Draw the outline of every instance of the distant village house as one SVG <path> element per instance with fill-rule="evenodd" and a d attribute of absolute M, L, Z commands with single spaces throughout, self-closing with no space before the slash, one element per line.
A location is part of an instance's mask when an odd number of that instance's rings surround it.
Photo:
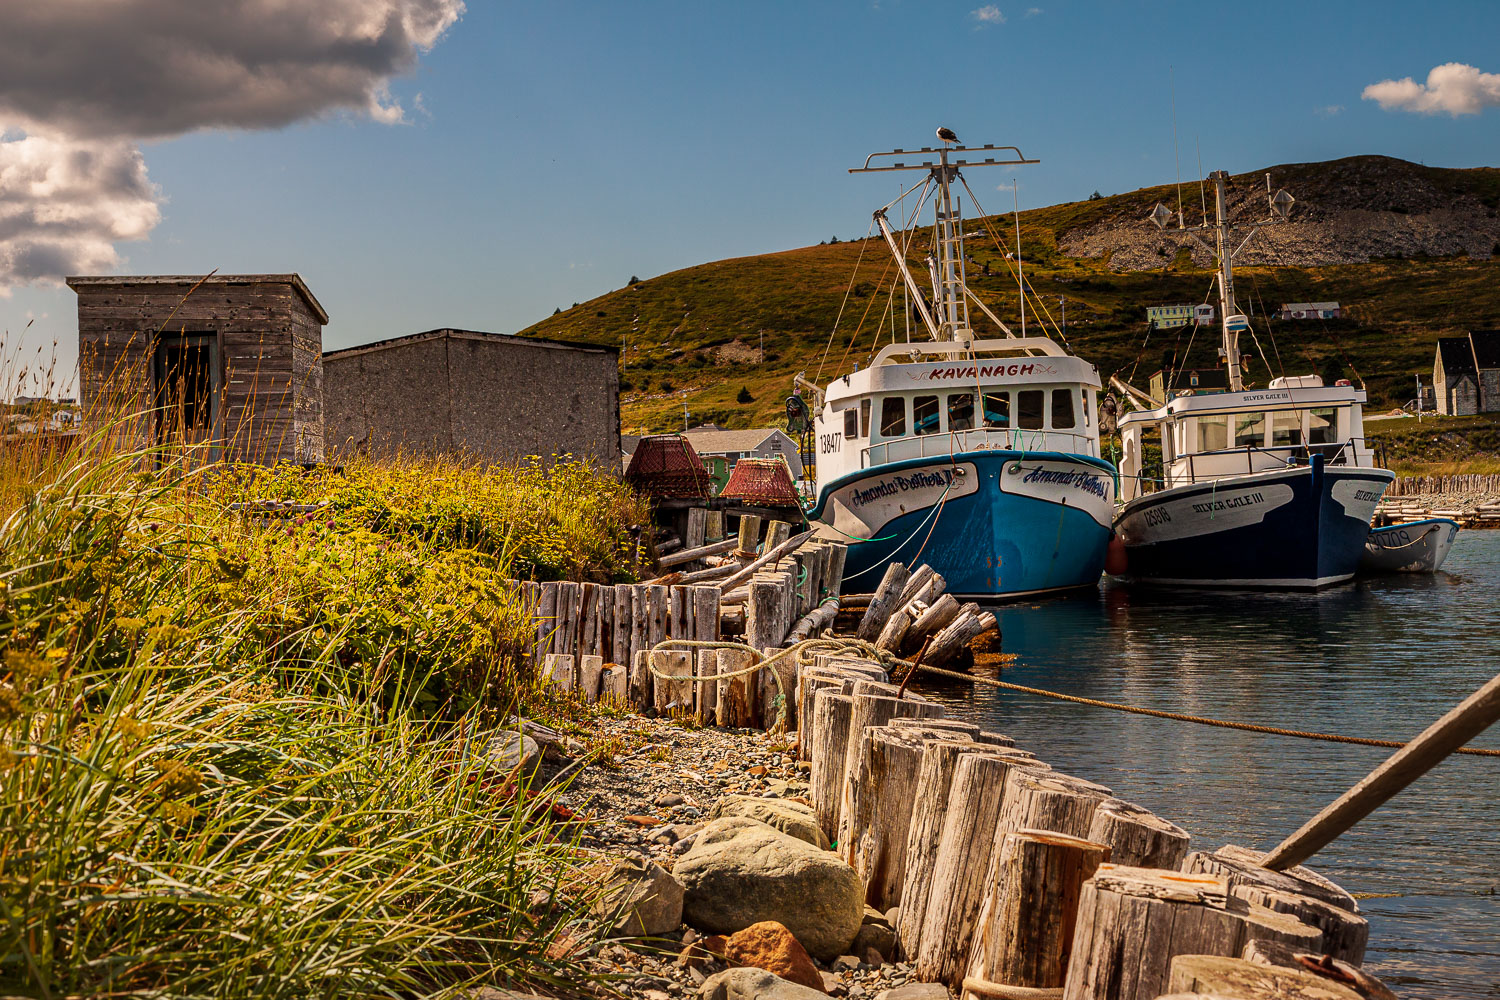
<path fill-rule="evenodd" d="M 793 482 L 802 477 L 802 464 L 796 442 L 781 430 L 769 428 L 738 430 L 723 430 L 710 423 L 689 429 L 683 433 L 702 460 L 713 481 L 716 495 L 724 487 L 736 462 L 742 457 L 779 458 L 787 464 Z"/>
<path fill-rule="evenodd" d="M 1159 330 L 1183 327 L 1191 323 L 1205 324 L 1214 322 L 1215 316 L 1215 306 L 1206 304 L 1179 304 L 1147 307 L 1147 318 L 1152 327 Z"/>
<path fill-rule="evenodd" d="M 1285 303 L 1280 306 L 1278 312 L 1278 318 L 1282 320 L 1330 319 L 1340 319 L 1343 315 L 1339 302 L 1313 302 L 1311 303 Z"/>
<path fill-rule="evenodd" d="M 1448 415 L 1466 415 L 1500 410 L 1500 330 L 1488 331 L 1471 331 L 1465 337 L 1442 338 L 1437 341 L 1433 380 L 1438 413 Z"/>

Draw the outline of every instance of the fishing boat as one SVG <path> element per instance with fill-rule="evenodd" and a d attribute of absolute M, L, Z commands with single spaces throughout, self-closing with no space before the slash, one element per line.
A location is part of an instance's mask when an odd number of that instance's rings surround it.
<path fill-rule="evenodd" d="M 1151 217 L 1165 232 L 1212 233 L 1214 244 L 1199 240 L 1216 258 L 1222 337 L 1220 352 L 1227 369 L 1222 388 L 1179 384 L 1178 372 L 1164 371 L 1150 394 L 1115 380 L 1114 384 L 1141 409 L 1123 414 L 1118 421 L 1121 438 L 1121 505 L 1114 525 L 1124 565 L 1110 565 L 1125 581 L 1155 584 L 1280 589 L 1315 589 L 1349 580 L 1360 566 L 1376 505 L 1393 479 L 1393 473 L 1375 466 L 1361 426 L 1365 391 L 1342 379 L 1328 387 L 1317 374 L 1274 378 L 1261 388 L 1245 384 L 1239 339 L 1251 326 L 1233 298 L 1233 259 L 1255 232 L 1231 249 L 1235 229 L 1226 212 L 1227 172 L 1212 173 L 1216 195 L 1216 223 L 1192 228 L 1167 228 L 1172 212 L 1159 203 Z M 1267 191 L 1271 215 L 1253 228 L 1285 222 L 1294 199 L 1284 190 L 1271 197 L 1268 174 Z M 1160 449 L 1160 471 L 1146 469 L 1147 445 Z"/>
<path fill-rule="evenodd" d="M 1382 527 L 1370 531 L 1359 567 L 1360 572 L 1366 574 L 1405 573 L 1434 573 L 1441 567 L 1453 545 L 1460 526 L 1456 521 L 1444 518 L 1434 518 Z"/>
<path fill-rule="evenodd" d="M 821 385 L 798 375 L 798 400 L 805 391 L 816 444 L 815 503 L 808 517 L 822 536 L 849 543 L 844 581 L 873 590 L 891 561 L 931 564 L 955 596 L 1004 599 L 1096 586 L 1102 573 L 1116 494 L 1114 467 L 1100 456 L 1097 399 L 1101 384 L 1097 370 L 1048 335 L 1029 335 L 1025 325 L 1026 288 L 1018 254 L 1014 270 L 1022 304 L 1022 333 L 1015 334 L 968 286 L 960 187 L 980 209 L 961 172 L 966 167 L 1030 163 L 1015 146 L 964 147 L 940 132 L 944 146 L 873 154 L 854 172 L 919 171 L 924 177 L 872 215 L 900 276 L 892 288 L 892 338 L 870 361 Z M 935 212 L 924 287 L 907 261 L 916 243 L 916 221 L 930 203 Z M 886 214 L 909 196 L 915 206 L 896 231 Z M 896 315 L 906 316 L 904 338 L 893 329 Z M 896 306 L 898 288 L 908 301 Z"/>

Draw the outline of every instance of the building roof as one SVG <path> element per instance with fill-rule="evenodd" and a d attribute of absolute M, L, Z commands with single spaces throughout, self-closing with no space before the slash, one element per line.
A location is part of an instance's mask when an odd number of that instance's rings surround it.
<path fill-rule="evenodd" d="M 1471 331 L 1469 336 L 1472 346 L 1474 362 L 1477 368 L 1481 370 L 1500 368 L 1500 330 L 1489 330 L 1487 331 Z"/>
<path fill-rule="evenodd" d="M 1471 346 L 1468 337 L 1459 338 L 1440 338 L 1437 342 L 1437 354 L 1441 361 L 1445 375 L 1452 377 L 1465 374 L 1471 375 L 1475 374 L 1474 360 Z"/>
<path fill-rule="evenodd" d="M 618 348 L 605 345 L 580 344 L 505 334 L 449 328 L 439 328 L 433 330 L 386 339 L 352 347 L 328 351 L 322 356 L 325 360 L 341 358 L 395 348 L 437 339 L 470 340 L 562 350 L 569 350 L 593 353 L 618 354 Z"/>
<path fill-rule="evenodd" d="M 321 324 L 326 325 L 329 320 L 328 314 L 311 292 L 298 273 L 283 273 L 279 274 L 244 274 L 119 276 L 71 276 L 65 278 L 65 283 L 76 292 L 81 288 L 136 284 L 141 285 L 182 285 L 193 286 L 198 284 L 231 285 L 274 283 L 289 284 L 299 293 Z"/>
<path fill-rule="evenodd" d="M 696 428 L 683 432 L 698 454 L 712 454 L 716 455 L 737 452 L 742 453 L 752 451 L 779 431 L 774 428 L 746 429 L 738 430 L 700 430 Z"/>

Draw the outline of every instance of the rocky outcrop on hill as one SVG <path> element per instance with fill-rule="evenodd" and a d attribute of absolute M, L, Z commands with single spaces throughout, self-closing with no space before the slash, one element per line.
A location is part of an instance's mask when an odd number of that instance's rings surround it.
<path fill-rule="evenodd" d="M 1366 262 L 1378 258 L 1422 256 L 1492 258 L 1500 251 L 1500 169 L 1452 170 L 1428 168 L 1389 157 L 1363 156 L 1322 163 L 1286 165 L 1232 177 L 1227 204 L 1232 218 L 1245 223 L 1268 217 L 1265 173 L 1271 174 L 1272 190 L 1285 187 L 1297 198 L 1291 224 L 1266 227 L 1236 260 L 1237 265 L 1323 266 Z M 1189 250 L 1197 267 L 1212 267 L 1210 254 L 1190 237 L 1160 232 L 1147 216 L 1158 199 L 1176 211 L 1176 192 L 1169 188 L 1154 188 L 1114 198 L 1104 217 L 1058 234 L 1058 249 L 1074 257 L 1106 257 L 1112 270 L 1150 270 L 1170 264 L 1181 248 Z M 1202 221 L 1203 213 L 1196 182 L 1183 183 L 1183 211 L 1190 226 Z M 1208 212 L 1213 213 L 1213 188 L 1206 185 Z"/>

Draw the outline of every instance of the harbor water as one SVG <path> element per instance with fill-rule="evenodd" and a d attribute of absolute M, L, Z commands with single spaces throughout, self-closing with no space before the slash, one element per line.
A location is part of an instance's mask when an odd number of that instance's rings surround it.
<path fill-rule="evenodd" d="M 1317 593 L 1239 593 L 1128 589 L 1108 584 L 1083 597 L 997 607 L 1005 650 L 1015 656 L 1003 680 L 1137 706 L 1289 728 L 1388 739 L 1409 739 L 1500 670 L 1500 531 L 1462 531 L 1442 573 L 1431 576 L 1370 579 Z M 1059 769 L 1100 783 L 1188 829 L 1195 849 L 1211 850 L 1230 842 L 1267 851 L 1384 759 L 1391 750 L 1251 733 L 1133 715 L 980 686 L 941 686 L 924 692 L 950 704 L 950 713 L 1008 734 Z M 1500 997 L 1500 759 L 1455 755 L 1307 862 L 1355 894 L 1372 927 L 1366 968 L 1408 1000 Z M 1470 743 L 1500 749 L 1500 726 Z"/>

